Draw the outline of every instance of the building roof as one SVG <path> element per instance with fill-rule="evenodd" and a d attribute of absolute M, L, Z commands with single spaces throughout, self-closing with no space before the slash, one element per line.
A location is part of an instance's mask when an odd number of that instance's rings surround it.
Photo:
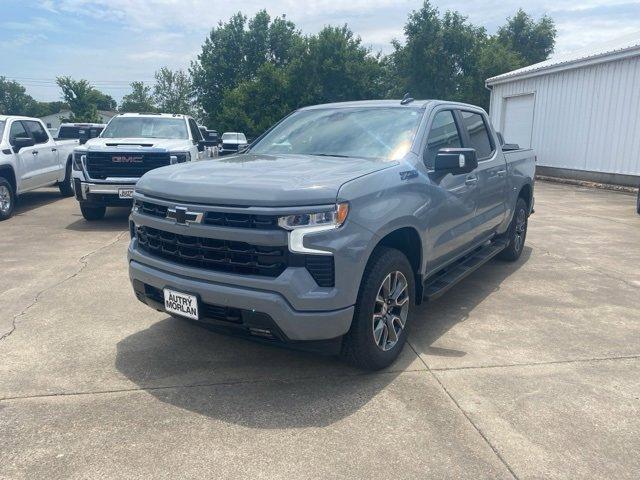
<path fill-rule="evenodd" d="M 490 78 L 486 80 L 487 86 L 519 79 L 587 66 L 640 55 L 640 31 L 635 33 L 606 42 L 600 42 L 566 54 L 556 55 L 545 61 Z"/>

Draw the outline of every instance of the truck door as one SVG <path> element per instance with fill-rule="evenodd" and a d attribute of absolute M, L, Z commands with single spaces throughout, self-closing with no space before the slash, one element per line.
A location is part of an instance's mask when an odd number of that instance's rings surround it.
<path fill-rule="evenodd" d="M 474 222 L 474 236 L 476 241 L 481 241 L 493 234 L 498 226 L 503 220 L 506 213 L 505 202 L 507 197 L 506 186 L 507 167 L 504 156 L 497 147 L 495 139 L 491 132 L 487 118 L 481 113 L 475 111 L 459 110 L 459 116 L 463 132 L 463 141 L 466 147 L 475 148 L 478 159 L 478 167 L 474 173 L 477 177 L 478 187 L 476 191 L 476 210 Z"/>
<path fill-rule="evenodd" d="M 31 138 L 22 121 L 16 120 L 15 119 L 11 124 L 9 135 L 9 140 L 17 159 L 17 170 L 16 175 L 19 179 L 18 186 L 18 193 L 36 188 L 37 184 L 35 177 L 34 167 L 37 148 L 35 146 L 22 147 L 18 152 L 15 146 L 17 138 Z"/>
<path fill-rule="evenodd" d="M 33 179 L 35 184 L 34 188 L 47 185 L 57 181 L 59 179 L 60 167 L 58 159 L 58 153 L 55 144 L 50 139 L 50 137 L 40 122 L 32 120 L 24 120 L 22 121 L 34 140 L 35 144 L 32 156 L 31 169 L 34 174 Z"/>
<path fill-rule="evenodd" d="M 456 257 L 469 247 L 473 239 L 473 223 L 476 207 L 475 203 L 477 184 L 473 179 L 473 173 L 456 175 L 433 172 L 435 156 L 441 148 L 458 148 L 463 145 L 458 121 L 453 110 L 445 109 L 436 113 L 428 130 L 424 159 L 429 182 L 427 196 L 431 203 L 427 209 L 427 230 L 425 234 L 428 244 L 425 249 L 428 255 L 427 268 L 432 272 L 437 270 Z"/>

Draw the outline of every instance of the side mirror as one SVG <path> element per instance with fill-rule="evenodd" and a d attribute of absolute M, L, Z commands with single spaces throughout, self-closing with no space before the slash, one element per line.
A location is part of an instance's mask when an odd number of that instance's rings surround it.
<path fill-rule="evenodd" d="M 502 145 L 502 150 L 505 151 L 510 151 L 519 150 L 520 148 L 521 147 L 517 144 L 513 143 L 506 143 Z"/>
<path fill-rule="evenodd" d="M 18 153 L 20 149 L 27 147 L 33 146 L 35 145 L 35 141 L 30 137 L 15 137 L 11 142 L 11 143 L 14 148 L 15 153 Z"/>
<path fill-rule="evenodd" d="M 435 172 L 450 173 L 454 175 L 468 173 L 476 169 L 478 165 L 476 150 L 472 148 L 443 148 L 438 151 L 434 163 L 434 168 Z"/>

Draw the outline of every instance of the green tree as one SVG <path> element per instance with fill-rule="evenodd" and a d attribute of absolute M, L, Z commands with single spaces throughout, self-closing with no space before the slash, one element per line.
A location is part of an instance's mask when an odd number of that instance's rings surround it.
<path fill-rule="evenodd" d="M 187 114 L 191 115 L 194 113 L 193 94 L 193 89 L 191 81 L 188 75 L 182 70 L 174 70 L 164 67 L 155 73 L 155 78 L 156 82 L 153 96 L 159 111 L 166 113 Z"/>
<path fill-rule="evenodd" d="M 302 37 L 293 24 L 284 17 L 276 17 L 273 21 L 264 9 L 247 22 L 247 17 L 238 12 L 225 23 L 221 22 L 213 28 L 203 44 L 201 52 L 190 68 L 194 91 L 199 105 L 204 112 L 205 120 L 211 125 L 218 125 L 225 92 L 232 90 L 241 83 L 254 79 L 263 64 L 268 63 L 281 67 L 290 63 L 302 41 Z"/>
<path fill-rule="evenodd" d="M 0 76 L 0 114 L 9 115 L 30 115 L 32 111 L 36 108 L 37 102 L 31 96 L 26 93 L 26 89 L 16 81 L 7 80 L 5 76 Z"/>
<path fill-rule="evenodd" d="M 225 91 L 218 116 L 220 124 L 224 126 L 224 130 L 243 131 L 250 137 L 256 137 L 290 112 L 291 108 L 289 103 L 290 99 L 288 93 L 289 88 L 287 76 L 284 70 L 270 63 L 264 63 L 258 70 L 256 77 L 241 83 L 236 88 Z"/>
<path fill-rule="evenodd" d="M 540 62 L 546 60 L 553 51 L 555 44 L 555 37 L 557 33 L 554 22 L 549 16 L 545 15 L 537 22 L 520 8 L 513 17 L 507 19 L 507 24 L 499 29 L 497 35 L 498 41 L 520 56 L 524 66 Z"/>
<path fill-rule="evenodd" d="M 97 90 L 85 79 L 75 80 L 68 76 L 66 77 L 57 77 L 56 81 L 62 92 L 64 100 L 69 106 L 72 113 L 70 121 L 77 122 L 101 122 L 97 112 L 97 104 L 103 94 Z"/>
<path fill-rule="evenodd" d="M 96 98 L 96 106 L 98 110 L 113 111 L 117 109 L 117 103 L 110 95 L 97 91 Z"/>
<path fill-rule="evenodd" d="M 136 113 L 155 112 L 155 103 L 152 94 L 151 88 L 142 82 L 135 81 L 130 84 L 132 91 L 123 97 L 120 107 L 120 111 L 125 112 L 134 112 Z"/>

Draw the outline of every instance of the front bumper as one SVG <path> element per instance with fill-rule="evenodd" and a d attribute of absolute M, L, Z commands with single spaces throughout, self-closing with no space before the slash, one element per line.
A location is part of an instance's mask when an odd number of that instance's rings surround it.
<path fill-rule="evenodd" d="M 133 200 L 130 198 L 123 199 L 118 196 L 121 189 L 131 189 L 135 187 L 135 184 L 126 183 L 110 184 L 104 184 L 85 182 L 75 176 L 74 181 L 74 187 L 76 199 L 81 202 L 90 203 L 94 205 L 107 206 L 114 206 L 131 207 Z"/>
<path fill-rule="evenodd" d="M 164 288 L 170 288 L 196 295 L 200 302 L 201 320 L 206 323 L 243 331 L 254 336 L 282 341 L 286 343 L 301 341 L 313 341 L 333 339 L 342 336 L 349 330 L 354 312 L 353 306 L 337 310 L 323 311 L 302 311 L 294 309 L 283 296 L 276 292 L 210 282 L 194 278 L 188 278 L 145 265 L 134 260 L 129 261 L 129 274 L 137 299 L 158 310 L 163 310 L 162 292 Z"/>

